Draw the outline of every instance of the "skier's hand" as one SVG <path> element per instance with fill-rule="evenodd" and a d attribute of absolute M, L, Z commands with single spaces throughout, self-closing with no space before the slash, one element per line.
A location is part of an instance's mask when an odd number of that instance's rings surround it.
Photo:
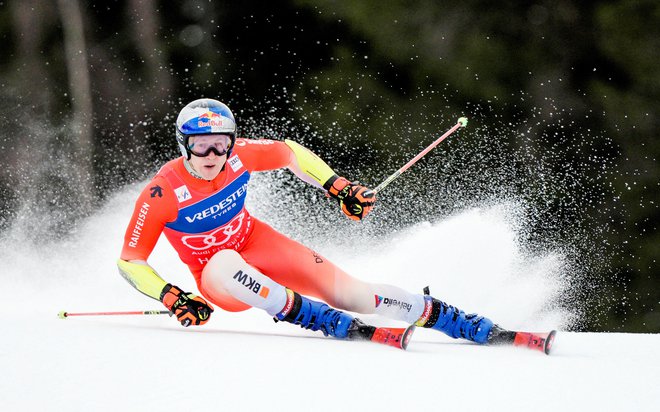
<path fill-rule="evenodd" d="M 187 327 L 191 325 L 204 325 L 209 319 L 211 314 L 214 310 L 204 299 L 191 293 L 186 293 L 176 286 L 167 284 L 161 293 L 161 300 L 166 307 L 176 316 L 183 326 Z"/>
<path fill-rule="evenodd" d="M 359 184 L 359 182 L 350 182 L 346 179 L 342 177 L 338 177 L 329 185 L 328 192 L 329 196 L 338 200 L 343 213 L 353 220 L 360 220 L 366 217 L 372 209 L 376 200 L 375 194 L 371 193 L 369 189 Z"/>

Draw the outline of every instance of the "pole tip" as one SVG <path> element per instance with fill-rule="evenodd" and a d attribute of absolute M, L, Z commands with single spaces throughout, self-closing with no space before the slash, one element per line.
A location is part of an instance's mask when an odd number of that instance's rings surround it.
<path fill-rule="evenodd" d="M 460 123 L 463 128 L 467 126 L 468 122 L 468 119 L 465 117 L 461 117 L 458 119 L 458 123 Z"/>
<path fill-rule="evenodd" d="M 61 319 L 65 319 L 67 316 L 68 315 L 66 311 L 61 311 L 58 313 L 58 317 Z"/>

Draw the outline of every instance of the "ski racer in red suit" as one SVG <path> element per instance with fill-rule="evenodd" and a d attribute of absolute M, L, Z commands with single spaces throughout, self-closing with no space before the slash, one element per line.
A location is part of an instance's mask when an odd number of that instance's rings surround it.
<path fill-rule="evenodd" d="M 227 311 L 241 311 L 253 307 L 262 309 L 277 320 L 291 323 L 341 339 L 369 338 L 374 329 L 342 310 L 366 314 L 373 313 L 419 326 L 436 329 L 456 338 L 460 337 L 485 344 L 502 330 L 485 317 L 469 315 L 427 294 L 414 294 L 392 285 L 367 283 L 348 274 L 328 260 L 250 215 L 244 204 L 251 174 L 286 167 L 304 181 L 324 191 L 338 202 L 343 212 L 352 220 L 361 220 L 370 212 L 376 199 L 367 188 L 336 175 L 330 167 L 310 151 L 293 141 L 236 139 L 236 121 L 229 108 L 218 100 L 200 99 L 185 105 L 177 118 L 175 134 L 183 156 L 165 164 L 140 194 L 126 232 L 118 267 L 123 277 L 140 292 L 163 303 L 184 326 L 205 324 L 214 310 L 211 304 Z M 164 280 L 146 261 L 163 232 L 194 276 L 201 296 L 186 292 Z"/>

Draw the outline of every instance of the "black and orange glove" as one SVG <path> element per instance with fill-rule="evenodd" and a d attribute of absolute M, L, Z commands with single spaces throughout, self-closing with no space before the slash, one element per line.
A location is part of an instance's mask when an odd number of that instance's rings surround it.
<path fill-rule="evenodd" d="M 348 217 L 354 220 L 360 220 L 366 217 L 372 209 L 376 200 L 375 194 L 371 193 L 369 189 L 359 184 L 359 182 L 350 182 L 346 179 L 335 175 L 326 182 L 324 187 L 328 192 L 329 196 L 338 200 L 342 210 Z"/>
<path fill-rule="evenodd" d="M 211 314 L 214 310 L 204 299 L 191 293 L 186 293 L 176 286 L 167 284 L 161 292 L 160 299 L 168 310 L 174 314 L 183 326 L 187 327 L 191 325 L 204 325 L 209 319 Z"/>

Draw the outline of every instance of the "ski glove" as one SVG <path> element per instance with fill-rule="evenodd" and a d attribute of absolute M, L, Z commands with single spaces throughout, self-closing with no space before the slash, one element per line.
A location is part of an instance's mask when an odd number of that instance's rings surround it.
<path fill-rule="evenodd" d="M 324 185 L 328 191 L 329 196 L 338 200 L 340 206 L 344 214 L 353 220 L 361 220 L 369 214 L 373 207 L 376 200 L 375 194 L 371 193 L 369 189 L 359 184 L 359 182 L 349 182 L 346 178 L 334 176 Z"/>
<path fill-rule="evenodd" d="M 168 283 L 161 292 L 160 299 L 168 310 L 175 315 L 184 327 L 192 325 L 204 325 L 209 319 L 211 314 L 214 310 L 204 299 L 193 294 L 184 292 L 178 287 Z"/>

